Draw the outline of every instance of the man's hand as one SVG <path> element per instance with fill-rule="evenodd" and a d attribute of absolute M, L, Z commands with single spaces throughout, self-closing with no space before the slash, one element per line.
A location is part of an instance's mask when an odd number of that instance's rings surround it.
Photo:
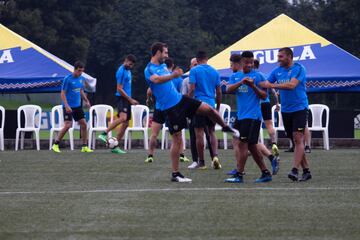
<path fill-rule="evenodd" d="M 65 109 L 67 113 L 71 113 L 72 111 L 71 107 L 70 106 L 66 106 Z"/>
<path fill-rule="evenodd" d="M 280 106 L 277 102 L 275 109 L 276 112 L 279 112 L 280 110 Z"/>
<path fill-rule="evenodd" d="M 251 78 L 246 77 L 246 78 L 243 79 L 244 83 L 245 84 L 252 88 L 256 85 L 254 85 L 254 80 Z"/>
<path fill-rule="evenodd" d="M 84 102 L 86 107 L 90 108 L 91 106 L 91 104 L 89 100 L 85 100 Z"/>
<path fill-rule="evenodd" d="M 139 103 L 137 100 L 133 99 L 131 99 L 130 104 L 133 105 L 138 105 Z"/>
<path fill-rule="evenodd" d="M 147 106 L 151 106 L 152 102 L 152 97 L 148 97 L 146 100 L 146 104 Z"/>
<path fill-rule="evenodd" d="M 268 88 L 272 88 L 272 84 L 268 81 L 262 81 L 264 82 L 260 82 L 259 85 L 260 87 L 268 89 Z"/>
<path fill-rule="evenodd" d="M 172 74 L 174 77 L 175 78 L 179 77 L 183 75 L 183 70 L 181 68 L 177 67 L 172 73 Z"/>

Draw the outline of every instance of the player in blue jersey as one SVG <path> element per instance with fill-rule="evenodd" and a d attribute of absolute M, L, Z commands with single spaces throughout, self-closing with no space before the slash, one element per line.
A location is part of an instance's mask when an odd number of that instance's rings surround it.
<path fill-rule="evenodd" d="M 267 95 L 263 89 L 259 87 L 259 83 L 265 80 L 263 76 L 258 72 L 253 70 L 254 62 L 254 57 L 252 52 L 248 51 L 244 51 L 241 55 L 241 62 L 242 72 L 240 71 L 235 72 L 230 78 L 229 83 L 227 86 L 227 92 L 230 93 L 234 92 L 236 94 L 237 102 L 237 118 L 233 128 L 237 129 L 240 133 L 240 137 L 233 142 L 238 145 L 235 148 L 235 156 L 237 159 L 237 173 L 225 180 L 225 182 L 236 183 L 243 183 L 243 174 L 249 150 L 262 173 L 260 177 L 254 181 L 259 182 L 267 182 L 272 180 L 272 176 L 268 169 L 267 169 L 262 156 L 257 147 L 262 116 L 261 117 L 260 99 L 265 99 Z M 233 56 L 231 66 L 234 71 L 240 69 L 235 69 L 239 64 L 234 65 L 238 62 Z"/>
<path fill-rule="evenodd" d="M 208 105 L 194 99 L 181 95 L 175 88 L 171 80 L 181 76 L 184 72 L 179 68 L 176 69 L 171 73 L 167 70 L 166 65 L 162 63 L 168 56 L 168 48 L 166 44 L 157 42 L 151 46 L 151 59 L 144 71 L 145 79 L 149 86 L 159 105 L 159 110 L 164 111 L 169 123 L 169 131 L 172 137 L 172 141 L 170 153 L 172 164 L 172 172 L 171 181 L 176 182 L 191 182 L 192 180 L 183 176 L 179 171 L 179 155 L 181 152 L 181 143 L 182 141 L 181 130 L 186 127 L 187 123 L 186 117 L 189 118 L 196 114 L 201 114 L 209 116 L 212 120 L 222 126 L 222 130 L 228 132 L 234 132 L 230 127 L 225 124 L 218 113 Z"/>
<path fill-rule="evenodd" d="M 267 93 L 267 97 L 265 100 L 261 100 L 260 102 L 261 106 L 262 117 L 270 138 L 271 144 L 272 153 L 277 156 L 279 155 L 279 150 L 276 143 L 275 132 L 273 125 L 271 110 L 270 98 L 270 94 L 271 92 L 274 96 L 276 101 L 276 105 L 278 106 L 278 99 L 277 95 L 273 89 L 268 89 Z M 260 65 L 259 60 L 255 59 L 254 60 L 254 70 L 258 70 Z"/>
<path fill-rule="evenodd" d="M 152 120 L 151 129 L 151 134 L 149 142 L 149 149 L 147 158 L 145 160 L 146 163 L 150 163 L 154 161 L 154 154 L 156 146 L 158 135 L 164 123 L 165 125 L 166 119 L 165 112 L 162 111 L 158 109 L 159 107 L 155 100 L 155 107 Z M 174 62 L 172 58 L 166 58 L 164 62 L 165 63 L 167 68 L 170 73 L 176 68 Z M 172 81 L 175 87 L 178 92 L 181 92 L 182 84 L 182 77 L 177 77 L 179 78 L 174 78 Z M 185 156 L 184 152 L 181 152 L 179 158 L 180 162 L 189 162 L 190 160 Z M 153 98 L 152 93 L 150 88 L 148 88 L 147 93 L 147 102 L 151 102 L 152 96 Z M 181 143 L 184 144 L 186 143 Z"/>
<path fill-rule="evenodd" d="M 267 81 L 264 82 L 263 87 L 268 88 L 280 89 L 281 108 L 281 112 L 286 133 L 289 138 L 293 138 L 295 145 L 293 167 L 287 176 L 294 181 L 299 181 L 298 170 L 302 166 L 303 172 L 300 181 L 306 181 L 312 178 L 309 168 L 309 163 L 305 155 L 304 148 L 304 131 L 307 124 L 308 104 L 308 100 L 306 92 L 306 72 L 304 67 L 297 63 L 293 63 L 293 52 L 290 48 L 286 47 L 280 49 L 278 53 L 278 62 L 280 66 L 273 70 Z"/>
<path fill-rule="evenodd" d="M 61 96 L 63 108 L 64 116 L 64 126 L 60 132 L 52 147 L 52 150 L 57 153 L 60 153 L 59 144 L 62 139 L 66 133 L 72 126 L 73 119 L 78 122 L 80 126 L 80 130 L 82 142 L 81 152 L 94 152 L 87 145 L 87 124 L 85 119 L 85 115 L 81 105 L 81 98 L 87 107 L 91 105 L 83 89 L 85 80 L 82 74 L 84 72 L 85 66 L 81 61 L 76 61 L 74 65 L 74 69 L 73 73 L 65 77 L 62 84 L 61 92 Z"/>
<path fill-rule="evenodd" d="M 213 108 L 215 108 L 215 98 L 216 100 L 216 111 L 218 112 L 220 107 L 222 95 L 220 85 L 220 75 L 214 68 L 207 64 L 208 58 L 206 52 L 200 51 L 196 54 L 196 58 L 198 65 L 190 70 L 189 83 L 189 96 L 203 102 Z M 199 169 L 206 169 L 204 157 L 204 134 L 205 128 L 208 132 L 210 137 L 210 142 L 209 149 L 211 146 L 214 156 L 212 159 L 212 167 L 215 169 L 220 169 L 221 165 L 217 153 L 217 139 L 215 133 L 215 123 L 206 116 L 200 115 L 195 115 L 192 121 L 193 126 L 194 124 L 196 139 L 196 145 L 199 159 L 197 167 Z"/>
<path fill-rule="evenodd" d="M 133 68 L 136 61 L 136 57 L 132 54 L 128 54 L 125 58 L 123 63 L 118 69 L 116 73 L 117 88 L 115 94 L 117 98 L 118 118 L 113 121 L 103 133 L 99 135 L 99 139 L 101 139 L 105 144 L 107 141 L 107 134 L 111 131 L 119 125 L 120 125 L 117 136 L 119 142 L 122 138 L 127 128 L 131 117 L 131 105 L 136 105 L 140 103 L 132 97 L 131 88 L 132 90 L 132 76 L 131 69 Z M 118 147 L 111 150 L 114 153 L 119 154 L 126 153 Z"/>

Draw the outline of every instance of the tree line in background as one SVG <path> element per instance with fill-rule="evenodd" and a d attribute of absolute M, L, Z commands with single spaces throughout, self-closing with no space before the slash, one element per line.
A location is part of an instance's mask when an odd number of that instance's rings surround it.
<path fill-rule="evenodd" d="M 168 43 L 170 56 L 175 59 L 176 64 L 186 69 L 189 61 L 199 49 L 206 50 L 211 56 L 237 41 L 283 12 L 322 36 L 360 58 L 360 15 L 358 11 L 360 7 L 360 1 L 356 0 L 343 1 L 339 0 L 295 0 L 290 3 L 286 0 L 229 0 L 225 1 L 205 0 L 101 0 L 74 0 L 70 1 L 58 0 L 0 0 L 0 23 L 52 53 L 70 63 L 80 59 L 87 63 L 87 72 L 98 79 L 96 95 L 92 96 L 94 102 L 113 104 L 115 100 L 114 93 L 116 84 L 115 77 L 115 71 L 122 62 L 125 55 L 131 53 L 136 55 L 138 60 L 133 71 L 134 80 L 133 93 L 140 101 L 144 103 L 146 85 L 143 74 L 143 70 L 150 58 L 149 46 L 155 41 L 162 41 Z M 312 98 L 334 105 L 346 105 L 350 102 L 354 106 L 354 100 L 340 101 L 331 95 L 316 95 Z M 360 101 L 356 104 L 360 107 Z"/>

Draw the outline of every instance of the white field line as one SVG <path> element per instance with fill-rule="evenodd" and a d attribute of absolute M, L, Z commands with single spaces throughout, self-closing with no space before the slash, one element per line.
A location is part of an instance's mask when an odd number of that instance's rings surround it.
<path fill-rule="evenodd" d="M 125 193 L 160 192 L 175 192 L 198 191 L 251 191 L 296 191 L 301 190 L 308 191 L 332 191 L 336 190 L 343 191 L 359 191 L 360 187 L 292 187 L 260 187 L 252 188 L 248 187 L 240 188 L 232 188 L 227 188 L 163 188 L 145 189 L 105 189 L 83 190 L 57 191 L 14 191 L 0 192 L 0 196 L 13 195 L 34 195 L 57 194 L 75 194 L 110 193 Z"/>

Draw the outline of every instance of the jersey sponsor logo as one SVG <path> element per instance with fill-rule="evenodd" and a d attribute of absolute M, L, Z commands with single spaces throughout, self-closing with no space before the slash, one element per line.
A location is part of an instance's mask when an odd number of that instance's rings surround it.
<path fill-rule="evenodd" d="M 293 60 L 295 61 L 299 61 L 312 60 L 316 59 L 316 56 L 313 51 L 311 45 L 305 45 L 303 46 L 290 47 L 293 50 L 294 54 Z M 277 62 L 277 58 L 278 50 L 280 49 L 268 49 L 264 50 L 256 50 L 252 51 L 254 55 L 254 58 L 258 59 L 260 63 L 261 64 L 265 63 L 272 64 Z M 241 51 L 232 51 L 231 54 L 240 54 L 243 52 Z"/>
<path fill-rule="evenodd" d="M 246 85 L 242 85 L 238 88 L 238 92 L 241 93 L 247 93 L 248 91 L 248 86 Z"/>

